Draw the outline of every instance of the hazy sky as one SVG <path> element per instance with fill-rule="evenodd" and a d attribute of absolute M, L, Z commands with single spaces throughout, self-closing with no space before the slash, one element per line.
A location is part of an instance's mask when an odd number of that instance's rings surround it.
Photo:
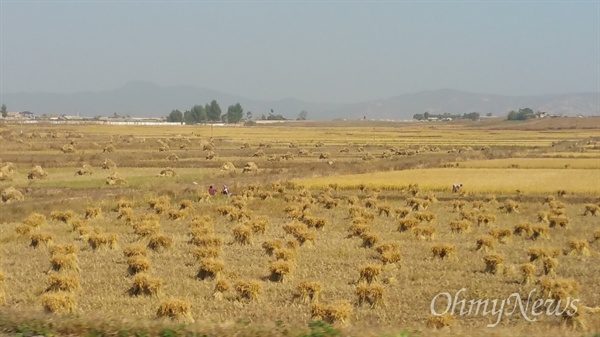
<path fill-rule="evenodd" d="M 512 95 L 530 95 L 581 92 L 600 92 L 600 1 L 242 1 L 0 1 L 1 49 L 1 92 L 77 92 L 115 89 L 132 80 L 148 80 L 160 85 L 189 84 L 256 99 L 278 99 L 290 97 L 317 102 L 349 103 L 433 89 L 449 88 L 481 93 Z"/>

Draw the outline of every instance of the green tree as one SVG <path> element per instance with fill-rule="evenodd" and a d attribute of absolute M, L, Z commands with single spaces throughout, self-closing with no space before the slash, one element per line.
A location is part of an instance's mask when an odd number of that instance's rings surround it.
<path fill-rule="evenodd" d="M 522 108 L 524 109 L 519 109 L 518 114 L 518 119 L 521 120 L 526 120 L 531 118 L 535 118 L 535 115 L 532 109 L 528 108 Z"/>
<path fill-rule="evenodd" d="M 413 114 L 413 119 L 418 120 L 419 120 L 419 121 L 424 119 L 424 115 L 422 114 L 415 114 L 414 116 Z"/>
<path fill-rule="evenodd" d="M 177 110 L 172 110 L 170 114 L 169 114 L 167 118 L 167 122 L 175 122 L 179 123 L 183 122 L 183 114 L 181 111 Z"/>
<path fill-rule="evenodd" d="M 3 104 L 0 109 L 1 114 L 3 118 L 6 118 L 8 114 L 7 108 L 5 104 Z"/>
<path fill-rule="evenodd" d="M 525 120 L 533 118 L 535 118 L 535 115 L 532 109 L 528 108 L 523 108 L 516 111 L 510 111 L 507 117 L 508 120 Z"/>
<path fill-rule="evenodd" d="M 205 111 L 206 109 L 206 116 L 209 121 L 220 121 L 221 119 L 221 114 L 222 112 L 220 107 L 217 101 L 213 99 L 210 104 L 206 104 Z"/>
<path fill-rule="evenodd" d="M 190 110 L 186 110 L 183 114 L 183 119 L 185 123 L 186 124 L 190 125 L 195 123 L 195 122 L 194 118 Z"/>
<path fill-rule="evenodd" d="M 251 120 L 253 116 L 251 111 L 247 111 L 246 114 L 246 118 L 247 120 Z"/>
<path fill-rule="evenodd" d="M 243 117 L 243 109 L 239 102 L 234 105 L 228 106 L 228 110 L 226 115 L 227 117 L 227 122 L 230 123 L 238 123 Z"/>
<path fill-rule="evenodd" d="M 463 114 L 463 119 L 470 119 L 476 121 L 480 119 L 480 114 L 477 112 L 472 112 L 467 114 L 468 113 Z"/>
<path fill-rule="evenodd" d="M 190 110 L 194 123 L 198 123 L 203 122 L 207 120 L 207 112 L 205 108 L 201 105 L 194 105 Z"/>

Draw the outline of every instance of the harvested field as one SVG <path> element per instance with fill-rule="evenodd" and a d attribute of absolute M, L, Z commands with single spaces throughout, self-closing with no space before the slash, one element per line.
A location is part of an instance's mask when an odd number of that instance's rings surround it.
<path fill-rule="evenodd" d="M 600 204 L 600 168 L 594 156 L 557 157 L 563 153 L 592 153 L 594 149 L 577 152 L 595 142 L 599 129 L 579 130 L 577 140 L 569 130 L 511 130 L 483 124 L 423 124 L 350 121 L 241 127 L 234 132 L 228 127 L 190 126 L 136 126 L 132 127 L 52 125 L 25 126 L 27 133 L 63 135 L 27 146 L 14 125 L 0 128 L 3 163 L 10 162 L 10 180 L 0 180 L 4 200 L 0 205 L 0 303 L 0 330 L 13 333 L 32 322 L 52 322 L 53 335 L 119 335 L 124 326 L 154 336 L 188 332 L 219 336 L 296 336 L 317 331 L 319 324 L 349 336 L 460 336 L 468 332 L 479 335 L 578 336 L 600 330 L 600 317 L 593 311 L 600 307 L 600 246 L 597 208 Z M 462 296 L 467 299 L 505 299 L 517 292 L 524 299 L 531 290 L 557 296 L 572 295 L 581 300 L 581 317 L 548 316 L 530 324 L 521 315 L 503 316 L 498 328 L 485 328 L 493 319 L 482 315 L 431 315 L 432 300 L 441 293 L 455 294 L 465 287 Z M 69 134 L 79 134 L 75 153 L 61 152 Z M 46 179 L 28 180 L 28 172 L 37 164 L 47 173 Z M 584 321 L 587 331 L 563 325 L 565 319 Z M 116 172 L 127 183 L 106 185 L 106 178 Z M 167 177 L 157 176 L 167 167 L 178 174 Z M 85 164 L 94 174 L 74 174 Z M 440 300 L 432 304 L 439 313 L 446 305 Z M 463 183 L 462 190 L 452 193 L 452 183 Z M 222 185 L 227 185 L 231 195 L 219 194 Z M 102 152 L 113 141 L 115 152 Z M 103 168 L 108 159 L 118 167 Z M 208 186 L 216 187 L 216 195 L 208 194 Z M 206 159 L 209 150 L 219 155 Z M 166 144 L 170 152 L 158 151 Z"/>

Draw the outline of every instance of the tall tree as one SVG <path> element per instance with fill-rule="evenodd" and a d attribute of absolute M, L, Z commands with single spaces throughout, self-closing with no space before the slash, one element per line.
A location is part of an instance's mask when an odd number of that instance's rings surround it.
<path fill-rule="evenodd" d="M 186 124 L 191 125 L 196 123 L 196 122 L 192 113 L 190 110 L 186 110 L 183 115 L 183 119 L 185 123 Z"/>
<path fill-rule="evenodd" d="M 206 108 L 206 116 L 209 121 L 220 121 L 221 119 L 221 109 L 217 101 L 213 99 L 210 104 L 211 105 L 207 104 L 205 110 Z"/>
<path fill-rule="evenodd" d="M 183 122 L 183 114 L 181 111 L 177 110 L 172 110 L 167 119 L 168 122 L 175 122 L 179 123 Z"/>
<path fill-rule="evenodd" d="M 194 105 L 191 109 L 190 111 L 193 119 L 195 123 L 199 123 L 207 120 L 207 112 L 205 108 L 201 105 Z"/>
<path fill-rule="evenodd" d="M 3 118 L 6 118 L 8 114 L 6 105 L 4 104 L 3 104 L 0 109 L 1 114 Z"/>
<path fill-rule="evenodd" d="M 228 108 L 227 115 L 226 113 L 228 123 L 238 123 L 243 117 L 243 109 L 239 102 L 234 105 L 232 105 L 228 107 Z"/>

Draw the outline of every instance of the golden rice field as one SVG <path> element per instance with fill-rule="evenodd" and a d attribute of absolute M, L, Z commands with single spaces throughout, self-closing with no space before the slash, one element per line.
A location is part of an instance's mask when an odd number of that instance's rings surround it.
<path fill-rule="evenodd" d="M 561 125 L 493 122 L 471 123 L 302 122 L 244 127 L 177 126 L 25 125 L 0 126 L 0 336 L 315 336 L 597 336 L 600 331 L 600 160 L 593 156 L 600 148 L 600 129 L 568 129 L 568 119 L 560 119 Z M 460 312 L 460 303 L 499 303 L 508 298 L 530 304 L 541 299 L 543 312 L 530 322 L 520 311 L 500 317 L 488 312 Z M 464 288 L 456 310 L 439 316 L 447 304 L 439 294 L 456 294 Z M 226 183 L 233 195 L 207 194 L 209 184 L 219 189 Z M 551 307 L 569 302 L 577 309 L 571 314 Z M 463 183 L 462 191 L 451 192 L 452 183 Z"/>
<path fill-rule="evenodd" d="M 559 152 L 545 153 L 541 155 L 542 157 L 563 158 L 600 158 L 600 151 L 594 150 L 595 151 L 581 152 Z"/>
<path fill-rule="evenodd" d="M 559 190 L 564 190 L 573 193 L 591 194 L 595 195 L 600 194 L 600 171 L 596 169 L 574 169 L 570 170 L 546 169 L 510 169 L 488 168 L 433 168 L 431 169 L 421 169 L 349 175 L 344 175 L 307 178 L 295 180 L 298 184 L 307 186 L 311 188 L 322 188 L 332 184 L 338 184 L 341 188 L 354 189 L 362 185 L 372 188 L 391 190 L 403 189 L 410 184 L 417 184 L 425 190 L 440 191 L 449 191 L 454 183 L 463 183 L 466 193 L 511 193 L 517 190 L 527 193 L 543 194 L 547 193 L 551 194 Z M 489 167 L 496 167 L 494 162 Z M 476 163 L 473 167 L 479 167 Z"/>
<path fill-rule="evenodd" d="M 505 158 L 507 159 L 476 160 L 460 163 L 459 166 L 466 168 L 515 168 L 538 169 L 585 169 L 600 170 L 600 158 L 534 158 Z"/>

